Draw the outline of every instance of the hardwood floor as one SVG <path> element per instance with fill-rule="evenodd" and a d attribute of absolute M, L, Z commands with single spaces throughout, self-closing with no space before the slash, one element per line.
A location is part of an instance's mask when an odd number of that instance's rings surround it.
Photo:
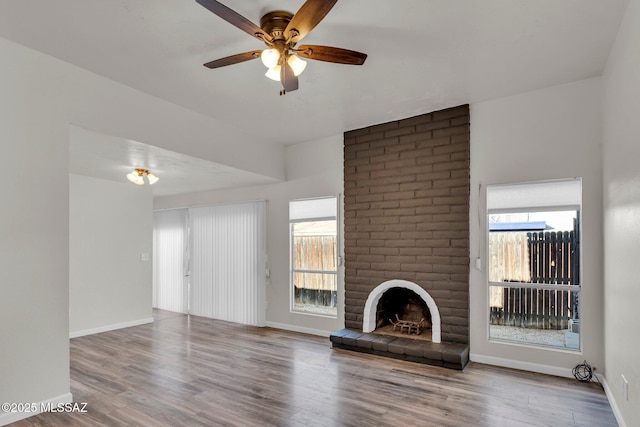
<path fill-rule="evenodd" d="M 258 328 L 158 310 L 155 323 L 71 339 L 71 386 L 75 401 L 87 403 L 87 413 L 46 413 L 12 424 L 16 426 L 122 426 L 126 425 L 165 426 L 271 426 L 618 426 L 600 385 L 471 363 L 463 372 L 347 351 L 330 349 L 329 339 L 267 328 Z"/>

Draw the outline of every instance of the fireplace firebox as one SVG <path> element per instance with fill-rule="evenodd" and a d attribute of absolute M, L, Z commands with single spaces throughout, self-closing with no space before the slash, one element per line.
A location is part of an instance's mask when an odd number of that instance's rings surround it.
<path fill-rule="evenodd" d="M 378 303 L 376 311 L 376 327 L 375 332 L 382 333 L 389 333 L 396 332 L 419 335 L 424 335 L 423 332 L 427 332 L 431 327 L 430 312 L 425 302 L 414 292 L 406 288 L 396 287 L 388 290 L 383 294 Z"/>
<path fill-rule="evenodd" d="M 362 332 L 373 332 L 377 329 L 382 329 L 391 323 L 390 319 L 395 320 L 396 313 L 401 320 L 419 321 L 424 317 L 425 329 L 431 328 L 431 341 L 438 344 L 441 340 L 440 315 L 436 303 L 425 289 L 413 282 L 402 280 L 391 280 L 382 283 L 371 291 L 365 304 Z"/>

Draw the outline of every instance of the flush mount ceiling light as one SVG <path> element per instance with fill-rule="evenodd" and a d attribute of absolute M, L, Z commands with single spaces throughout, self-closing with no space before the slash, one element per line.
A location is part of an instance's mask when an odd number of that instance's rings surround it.
<path fill-rule="evenodd" d="M 365 53 L 334 47 L 314 45 L 304 45 L 296 46 L 327 14 L 333 7 L 338 0 L 307 0 L 295 15 L 285 11 L 276 11 L 265 14 L 261 19 L 259 27 L 241 15 L 216 0 L 195 0 L 200 4 L 221 18 L 233 25 L 265 43 L 268 48 L 263 50 L 255 50 L 230 56 L 209 62 L 203 65 L 212 69 L 247 61 L 260 57 L 263 63 L 268 69 L 265 75 L 270 79 L 281 82 L 282 86 L 281 95 L 298 89 L 298 77 L 304 70 L 307 64 L 300 57 L 339 64 L 362 65 L 367 57 Z"/>
<path fill-rule="evenodd" d="M 144 176 L 146 176 L 149 184 L 152 185 L 157 182 L 159 178 L 152 174 L 149 170 L 142 168 L 135 168 L 135 170 L 126 175 L 127 179 L 131 182 L 137 185 L 144 185 L 145 181 L 144 180 Z"/>

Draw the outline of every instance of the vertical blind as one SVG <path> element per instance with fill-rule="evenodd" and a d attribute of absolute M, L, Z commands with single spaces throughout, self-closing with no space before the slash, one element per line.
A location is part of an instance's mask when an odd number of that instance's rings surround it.
<path fill-rule="evenodd" d="M 264 322 L 264 280 L 265 245 L 264 240 L 264 202 L 246 203 L 192 208 L 190 213 L 191 221 L 191 267 L 191 314 L 253 325 L 263 326 Z"/>
<path fill-rule="evenodd" d="M 188 310 L 191 314 L 246 324 L 261 326 L 265 325 L 265 266 L 266 258 L 265 201 L 190 208 L 188 212 L 189 241 L 187 255 L 189 259 L 189 306 Z"/>
<path fill-rule="evenodd" d="M 153 241 L 153 307 L 183 313 L 188 312 L 188 284 L 186 274 L 188 274 L 188 264 L 187 251 L 188 247 L 187 230 L 187 209 L 177 209 L 154 212 Z"/>

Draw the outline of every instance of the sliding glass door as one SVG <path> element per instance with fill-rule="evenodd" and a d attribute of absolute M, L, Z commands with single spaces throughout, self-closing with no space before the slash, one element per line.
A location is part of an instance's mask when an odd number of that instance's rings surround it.
<path fill-rule="evenodd" d="M 191 208 L 156 212 L 154 219 L 154 307 L 240 323 L 261 326 L 265 321 L 265 272 L 266 264 L 265 219 L 265 202 L 252 202 Z M 182 241 L 178 237 L 166 238 L 180 234 L 178 230 L 182 231 Z M 178 278 L 180 272 L 183 279 L 182 284 Z M 182 219 L 182 226 L 176 225 Z"/>

